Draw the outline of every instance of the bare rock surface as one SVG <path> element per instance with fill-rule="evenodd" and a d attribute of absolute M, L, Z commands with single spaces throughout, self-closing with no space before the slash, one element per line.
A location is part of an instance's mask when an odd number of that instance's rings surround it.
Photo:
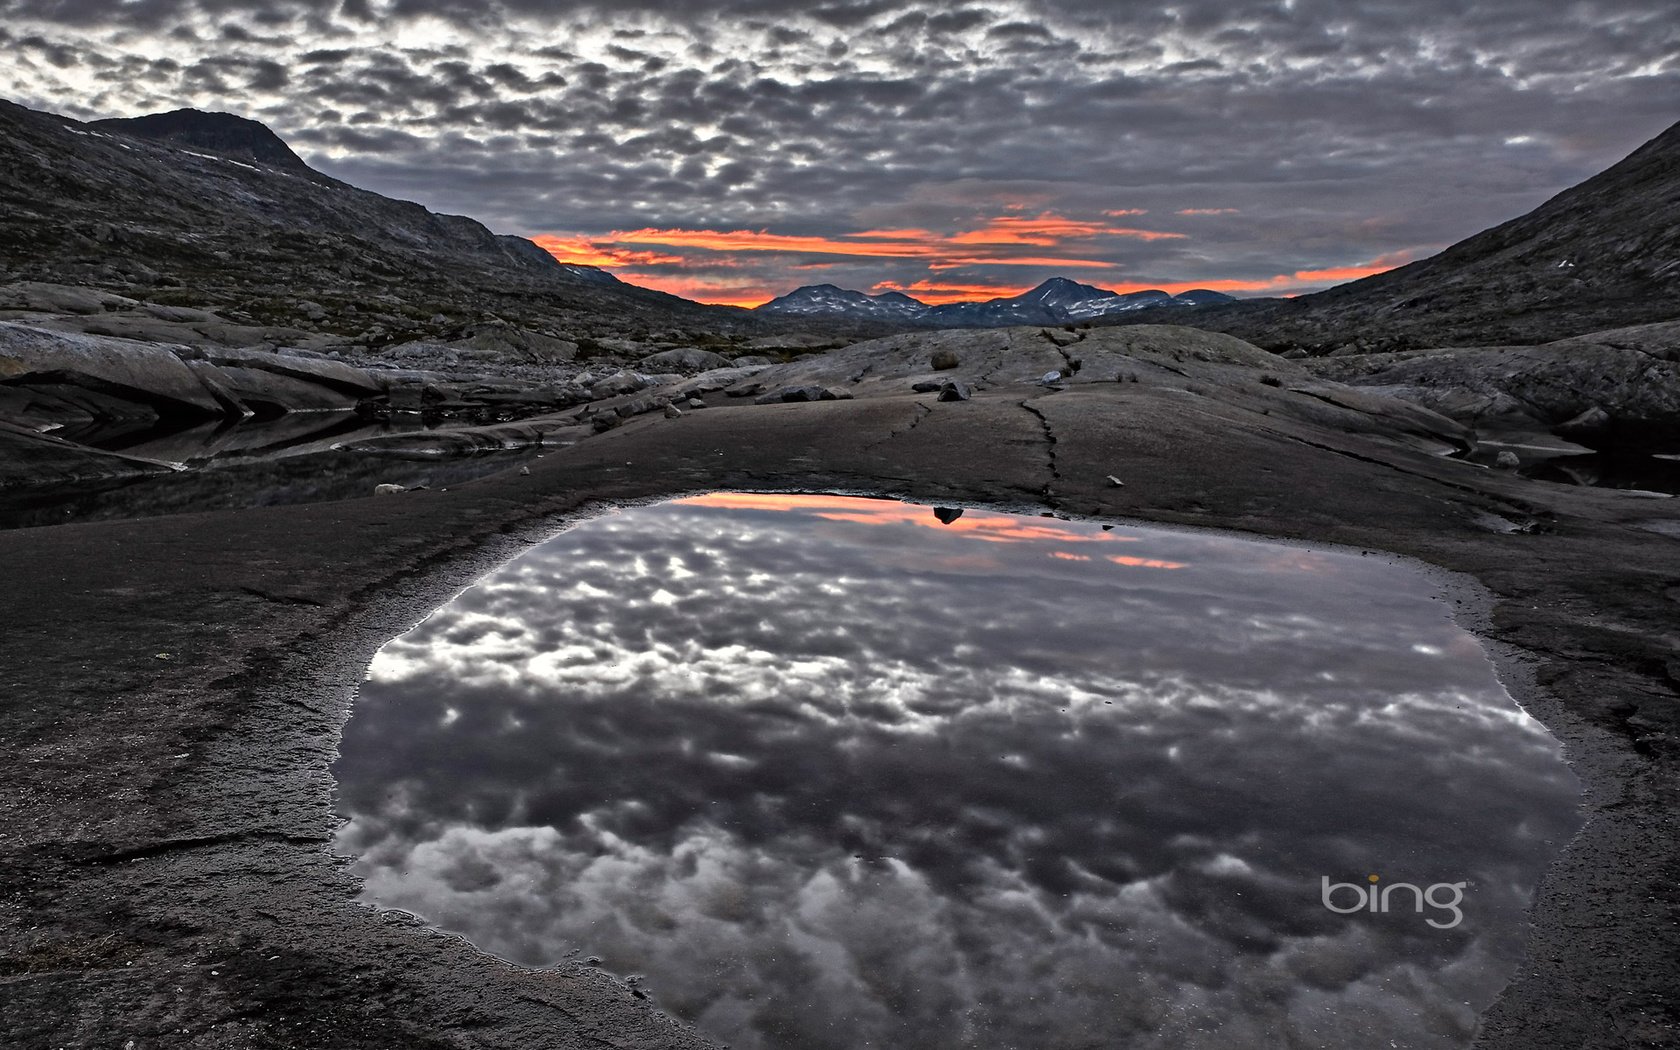
<path fill-rule="evenodd" d="M 1575 421 L 1573 432 L 1559 434 L 1592 447 L 1637 447 L 1680 451 L 1680 323 L 1666 323 L 1585 335 L 1538 346 L 1449 348 L 1380 354 L 1336 356 L 1310 362 L 1314 374 L 1406 399 L 1474 427 L 1506 431 L 1553 430 Z"/>
<path fill-rule="evenodd" d="M 1529 958 L 1481 1026 L 1481 1048 L 1657 1046 L 1674 1042 L 1673 960 L 1680 951 L 1680 858 L 1653 845 L 1680 837 L 1680 721 L 1672 624 L 1680 590 L 1680 545 L 1664 502 L 1532 482 L 1430 454 L 1392 437 L 1393 422 L 1378 414 L 1361 435 L 1336 422 L 1364 411 L 1288 390 L 1303 374 L 1235 346 L 1224 360 L 1158 362 L 1173 382 L 1076 381 L 1099 364 L 1085 363 L 1061 391 L 993 377 L 966 402 L 945 403 L 907 389 L 914 366 L 853 400 L 755 406 L 736 398 L 674 421 L 653 412 L 494 476 L 375 500 L 370 477 L 356 499 L 0 532 L 13 613 L 0 640 L 12 702 L 0 714 L 9 751 L 0 789 L 0 949 L 7 1034 L 21 1045 L 124 1045 L 267 1046 L 698 1047 L 705 1041 L 616 978 L 571 960 L 544 971 L 511 967 L 403 917 L 356 904 L 356 884 L 332 853 L 331 763 L 338 731 L 373 652 L 491 566 L 601 506 L 715 489 L 872 492 L 934 503 L 1211 527 L 1401 553 L 1465 574 L 1451 588 L 1462 621 L 1488 641 L 1513 694 L 1562 738 L 1588 790 L 1586 828 L 1553 867 L 1536 901 Z M 1282 386 L 1249 381 L 1262 398 L 1299 398 L 1302 412 L 1224 398 L 1238 383 L 1171 372 L 1170 368 L 1269 369 Z"/>

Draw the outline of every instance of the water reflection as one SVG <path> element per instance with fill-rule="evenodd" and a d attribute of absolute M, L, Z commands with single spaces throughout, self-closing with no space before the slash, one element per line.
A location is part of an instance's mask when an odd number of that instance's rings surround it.
<path fill-rule="evenodd" d="M 1575 786 L 1549 736 L 1508 700 L 1473 639 L 1453 626 L 1427 578 L 1381 560 L 1224 538 L 843 498 L 718 494 L 614 514 L 572 529 L 495 572 L 378 654 L 345 732 L 338 765 L 344 851 L 357 856 L 368 900 L 413 911 L 503 957 L 539 966 L 581 953 L 622 974 L 641 974 L 659 1004 L 734 1047 L 1460 1046 L 1521 955 L 1522 913 L 1539 871 L 1575 827 Z M 1339 916 L 1321 906 L 1321 876 L 1360 882 L 1370 873 L 1406 883 L 1468 882 L 1462 925 L 1440 931 L 1409 910 Z"/>

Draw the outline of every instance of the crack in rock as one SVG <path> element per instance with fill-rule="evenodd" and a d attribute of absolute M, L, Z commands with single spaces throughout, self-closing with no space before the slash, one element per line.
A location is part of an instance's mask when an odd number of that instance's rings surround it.
<path fill-rule="evenodd" d="M 1056 451 L 1057 439 L 1046 416 L 1029 401 L 1023 400 L 1018 404 L 1038 419 L 1046 441 L 1047 464 L 1050 474 L 1050 481 L 1046 482 L 1041 491 L 1047 500 L 1052 497 L 1052 485 L 1061 480 Z"/>

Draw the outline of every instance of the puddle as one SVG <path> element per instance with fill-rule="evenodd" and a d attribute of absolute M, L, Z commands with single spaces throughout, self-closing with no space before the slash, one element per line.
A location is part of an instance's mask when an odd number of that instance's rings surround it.
<path fill-rule="evenodd" d="M 1557 483 L 1680 496 L 1680 456 L 1631 452 L 1594 452 L 1579 446 L 1553 439 L 1554 444 L 1483 441 L 1469 461 L 1488 467 L 1496 467 L 1496 456 L 1503 451 L 1513 451 L 1522 462 L 1517 471 L 1522 477 Z"/>
<path fill-rule="evenodd" d="M 112 428 L 79 437 L 91 446 L 179 466 L 180 470 L 148 476 L 0 487 L 0 530 L 264 506 L 274 506 L 370 496 L 378 483 L 441 488 L 514 467 L 533 459 L 542 449 L 530 448 L 432 456 L 414 456 L 333 449 L 339 443 L 406 433 L 450 434 L 447 427 L 369 423 L 350 413 L 295 413 L 272 420 L 207 423 L 185 429 L 151 429 L 135 434 Z"/>
<path fill-rule="evenodd" d="M 622 511 L 577 526 L 497 570 L 378 653 L 345 730 L 337 764 L 342 852 L 355 857 L 367 902 L 408 910 L 505 958 L 535 967 L 592 958 L 668 1011 L 733 1047 L 1460 1047 L 1522 958 L 1525 909 L 1540 872 L 1577 827 L 1577 786 L 1552 738 L 1505 695 L 1476 641 L 1454 625 L 1434 579 L 1383 559 L 1223 537 L 838 497 L 721 494 Z"/>
<path fill-rule="evenodd" d="M 1595 453 L 1555 457 L 1523 468 L 1519 471 L 1526 477 L 1560 483 L 1680 495 L 1680 460 L 1670 456 L 1615 455 Z"/>

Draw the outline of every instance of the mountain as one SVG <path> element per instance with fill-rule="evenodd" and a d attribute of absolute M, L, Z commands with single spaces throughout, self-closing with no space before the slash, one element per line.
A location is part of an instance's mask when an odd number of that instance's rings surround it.
<path fill-rule="evenodd" d="M 223 155 L 312 176 L 319 176 L 273 131 L 260 122 L 226 113 L 208 113 L 193 109 L 180 110 L 131 118 L 111 118 L 92 121 L 87 124 L 90 129 L 212 151 Z"/>
<path fill-rule="evenodd" d="M 851 320 L 916 323 L 930 309 L 927 305 L 900 292 L 888 292 L 873 296 L 827 284 L 802 287 L 757 307 L 755 311 L 768 315 L 832 318 Z"/>
<path fill-rule="evenodd" d="M 1292 300 L 1255 300 L 1199 311 L 1185 323 L 1230 333 L 1277 351 L 1297 350 L 1316 355 L 1344 351 L 1390 351 L 1432 347 L 1535 344 L 1588 333 L 1680 318 L 1680 127 L 1677 123 L 1601 174 L 1560 193 L 1527 214 L 1470 237 L 1436 255 L 1384 273 Z M 1126 321 L 1163 321 L 1155 311 Z"/>
<path fill-rule="evenodd" d="M 154 116 L 84 123 L 0 101 L 0 283 L 23 280 L 89 287 L 155 303 L 234 311 L 263 324 L 350 326 L 360 331 L 376 323 L 387 340 L 429 337 L 428 318 L 474 323 L 487 315 L 533 330 L 622 336 L 685 325 L 711 332 L 764 330 L 765 324 L 740 309 L 707 306 L 622 283 L 598 268 L 562 264 L 527 239 L 493 233 L 474 219 L 444 214 L 348 185 L 312 169 L 263 124 L 228 114 L 181 110 Z"/>
<path fill-rule="evenodd" d="M 773 316 L 792 316 L 840 320 L 892 322 L 923 327 L 1001 327 L 1019 325 L 1059 325 L 1086 321 L 1150 307 L 1180 308 L 1232 301 L 1232 297 L 1208 290 L 1195 290 L 1174 296 L 1158 289 L 1122 294 L 1061 278 L 1051 278 L 1028 292 L 1013 297 L 931 306 L 902 293 L 890 292 L 872 296 L 828 284 L 803 287 L 755 308 L 757 312 Z"/>

